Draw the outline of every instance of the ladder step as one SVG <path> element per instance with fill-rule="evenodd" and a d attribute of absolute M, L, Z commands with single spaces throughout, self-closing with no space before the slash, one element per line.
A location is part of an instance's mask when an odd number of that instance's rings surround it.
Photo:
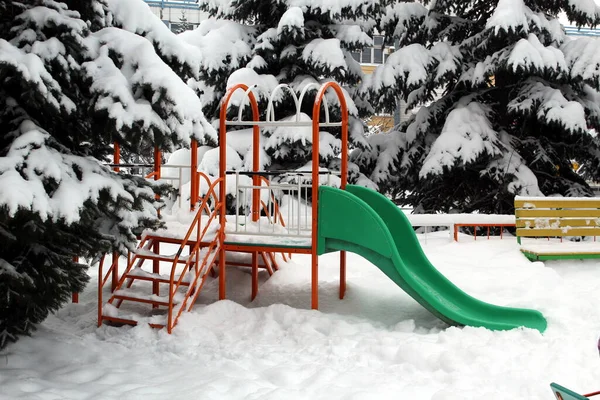
<path fill-rule="evenodd" d="M 134 326 L 138 325 L 139 322 L 135 320 L 126 319 L 113 317 L 106 316 L 102 316 L 103 321 L 107 321 L 119 324 L 131 325 Z M 148 323 L 149 326 L 156 329 L 161 329 L 165 327 L 165 324 Z"/>
<path fill-rule="evenodd" d="M 119 324 L 133 325 L 134 326 L 140 323 L 146 323 L 154 328 L 160 329 L 166 326 L 166 315 L 162 315 L 144 316 L 140 314 L 123 312 L 115 307 L 111 304 L 105 304 L 102 310 L 102 321 L 107 321 Z"/>
<path fill-rule="evenodd" d="M 125 276 L 129 279 L 140 280 L 170 284 L 170 276 L 156 273 L 151 273 L 140 268 L 134 268 Z M 184 279 L 181 283 L 182 286 L 189 286 L 192 278 L 192 274 L 188 273 Z M 176 282 L 179 278 L 179 276 L 176 276 Z"/>
<path fill-rule="evenodd" d="M 159 296 L 152 294 L 141 293 L 137 291 L 129 289 L 121 289 L 115 291 L 111 297 L 118 300 L 123 300 L 144 303 L 158 306 L 162 306 L 169 307 L 169 296 Z M 184 293 L 179 292 L 175 294 L 173 301 L 174 305 L 178 304 L 182 301 L 182 297 L 184 297 Z"/>
<path fill-rule="evenodd" d="M 138 248 L 135 252 L 135 256 L 139 259 L 157 260 L 167 262 L 173 262 L 177 255 L 175 254 L 169 255 L 165 255 L 157 254 L 148 249 Z M 191 255 L 180 255 L 177 263 L 187 263 Z"/>

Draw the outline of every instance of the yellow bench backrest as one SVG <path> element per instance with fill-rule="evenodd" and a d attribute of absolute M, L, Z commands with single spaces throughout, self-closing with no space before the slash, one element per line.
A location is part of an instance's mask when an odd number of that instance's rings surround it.
<path fill-rule="evenodd" d="M 562 198 L 537 198 L 533 199 L 517 198 L 514 202 L 517 232 L 517 237 L 593 236 L 600 236 L 600 199 L 595 198 L 570 200 Z"/>

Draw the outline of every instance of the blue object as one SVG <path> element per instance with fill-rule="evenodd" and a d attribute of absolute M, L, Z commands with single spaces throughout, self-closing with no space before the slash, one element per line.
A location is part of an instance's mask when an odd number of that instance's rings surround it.
<path fill-rule="evenodd" d="M 557 400 L 588 400 L 588 398 L 572 391 L 556 383 L 551 383 L 550 386 L 556 399 Z"/>

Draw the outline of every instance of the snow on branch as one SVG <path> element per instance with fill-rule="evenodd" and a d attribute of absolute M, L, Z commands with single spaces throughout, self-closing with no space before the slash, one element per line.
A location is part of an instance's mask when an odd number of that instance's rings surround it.
<path fill-rule="evenodd" d="M 26 81 L 37 88 L 34 92 L 43 95 L 48 104 L 55 108 L 57 112 L 65 111 L 70 112 L 74 110 L 76 106 L 71 99 L 62 93 L 62 88 L 46 68 L 43 59 L 38 55 L 26 52 L 14 46 L 10 43 L 0 38 L 0 69 L 12 69 Z"/>
<path fill-rule="evenodd" d="M 529 79 L 520 89 L 517 96 L 508 105 L 508 110 L 512 112 L 524 115 L 528 115 L 535 114 L 538 120 L 546 125 L 557 124 L 572 133 L 579 132 L 585 130 L 587 126 L 586 118 L 584 108 L 579 102 L 567 100 L 559 89 L 552 88 L 540 81 Z"/>
<path fill-rule="evenodd" d="M 429 70 L 435 62 L 435 60 L 430 51 L 420 44 L 412 44 L 396 51 L 388 57 L 385 63 L 377 68 L 373 73 L 365 79 L 365 84 L 368 89 L 376 93 L 380 93 L 385 90 L 408 92 L 415 89 L 421 85 L 427 80 Z"/>
<path fill-rule="evenodd" d="M 427 15 L 428 9 L 419 2 L 398 2 L 391 5 L 387 5 L 380 24 L 383 29 L 392 33 L 394 37 L 402 39 L 407 32 L 408 28 L 413 24 L 422 22 Z"/>
<path fill-rule="evenodd" d="M 267 152 L 272 152 L 275 159 L 285 157 L 289 146 L 297 143 L 304 147 L 308 144 L 312 144 L 312 136 L 313 134 L 311 126 L 280 126 L 268 130 L 268 138 L 265 140 L 264 147 Z M 341 140 L 336 138 L 330 132 L 321 131 L 319 134 L 319 154 L 322 159 L 330 159 L 336 156 L 341 150 Z M 310 117 L 304 113 L 299 113 L 299 122 L 308 122 L 312 121 Z M 294 115 L 280 119 L 280 121 L 287 122 L 296 121 L 296 116 Z"/>
<path fill-rule="evenodd" d="M 566 34 L 559 20 L 555 18 L 548 19 L 547 15 L 542 12 L 535 12 L 525 5 L 524 0 L 500 0 L 493 14 L 486 22 L 486 28 L 493 30 L 494 34 L 498 35 L 504 32 L 510 32 L 518 34 L 534 34 L 539 35 L 543 39 L 545 43 L 554 43 L 560 45 L 566 38 Z"/>
<path fill-rule="evenodd" d="M 201 102 L 192 89 L 187 85 L 159 58 L 150 42 L 144 38 L 118 28 L 106 28 L 92 34 L 87 39 L 93 60 L 82 65 L 92 81 L 91 89 L 98 97 L 95 107 L 96 111 L 104 110 L 114 122 L 116 131 L 142 126 L 153 134 L 155 142 L 160 140 L 165 147 L 177 142 L 188 143 L 191 137 L 197 139 L 200 143 L 204 143 L 207 135 L 216 142 L 216 131 L 205 119 L 201 109 Z M 120 62 L 116 62 L 113 58 L 115 53 L 120 56 Z"/>
<path fill-rule="evenodd" d="M 63 220 L 68 224 L 77 222 L 86 202 L 97 203 L 102 195 L 107 195 L 115 202 L 129 203 L 130 207 L 121 207 L 123 217 L 130 227 L 138 226 L 138 219 L 142 213 L 146 218 L 157 219 L 156 210 L 151 204 L 134 214 L 130 210 L 133 203 L 143 197 L 152 199 L 155 193 L 148 187 L 137 187 L 135 195 L 125 189 L 124 180 L 118 179 L 118 175 L 99 164 L 97 160 L 64 153 L 65 149 L 55 142 L 50 135 L 30 120 L 24 120 L 19 127 L 20 136 L 12 142 L 5 157 L 0 158 L 0 187 L 6 188 L 0 192 L 0 207 L 6 207 L 10 216 L 14 215 L 20 208 L 38 214 L 43 221 L 50 218 L 54 221 Z"/>
<path fill-rule="evenodd" d="M 600 6 L 593 0 L 566 0 L 566 4 L 565 11 L 569 20 L 575 22 L 578 26 L 587 25 L 597 25 L 600 21 Z"/>
<path fill-rule="evenodd" d="M 373 41 L 371 37 L 361 29 L 360 25 L 350 24 L 332 24 L 328 26 L 332 31 L 341 44 L 348 48 L 364 47 L 368 47 L 373 45 Z"/>
<path fill-rule="evenodd" d="M 302 58 L 307 64 L 311 65 L 316 69 L 322 69 L 329 73 L 333 73 L 337 69 L 347 68 L 344 54 L 341 49 L 340 40 L 338 39 L 327 39 L 317 38 L 308 43 L 303 50 L 302 54 Z"/>
<path fill-rule="evenodd" d="M 527 14 L 532 14 L 531 9 L 525 5 L 523 0 L 499 0 L 497 5 L 492 15 L 486 22 L 486 28 L 493 29 L 497 35 L 502 30 L 509 32 L 522 32 L 529 33 Z"/>
<path fill-rule="evenodd" d="M 581 38 L 569 40 L 564 43 L 561 49 L 564 54 L 569 73 L 571 78 L 576 81 L 582 80 L 586 82 L 596 89 L 600 89 L 600 42 L 597 38 Z"/>
<path fill-rule="evenodd" d="M 121 27 L 125 30 L 145 37 L 156 47 L 156 51 L 171 60 L 175 60 L 182 64 L 188 64 L 191 68 L 191 72 L 197 80 L 203 55 L 199 53 L 195 47 L 190 45 L 184 41 L 179 40 L 177 35 L 170 30 L 152 11 L 148 5 L 142 0 L 106 0 L 110 11 L 116 25 Z"/>
<path fill-rule="evenodd" d="M 199 27 L 193 30 L 188 30 L 179 34 L 178 38 L 199 50 L 198 59 L 201 69 L 205 72 L 218 72 L 225 69 L 236 69 L 242 67 L 241 63 L 250 58 L 252 51 L 250 44 L 254 39 L 255 29 L 233 21 L 221 20 L 212 18 L 202 21 Z"/>
<path fill-rule="evenodd" d="M 434 82 L 438 83 L 448 75 L 453 76 L 459 71 L 462 58 L 462 55 L 458 47 L 452 45 L 448 42 L 437 42 L 431 49 L 431 54 L 437 62 L 434 78 Z"/>
<path fill-rule="evenodd" d="M 304 36 L 304 16 L 302 10 L 298 7 L 291 7 L 284 13 L 279 21 L 277 28 L 277 33 L 281 35 L 282 34 L 289 34 L 293 37 L 298 37 L 300 38 Z"/>
<path fill-rule="evenodd" d="M 511 51 L 506 62 L 508 67 L 517 72 L 521 70 L 528 71 L 538 71 L 544 73 L 552 73 L 559 76 L 568 68 L 563 53 L 557 48 L 550 46 L 544 46 L 534 34 L 529 34 L 527 39 L 520 39 Z"/>
<path fill-rule="evenodd" d="M 81 19 L 78 12 L 69 10 L 65 7 L 61 7 L 62 3 L 54 3 L 54 7 L 60 7 L 60 11 L 56 10 L 51 7 L 45 6 L 38 6 L 26 10 L 18 16 L 18 19 L 22 21 L 28 21 L 33 24 L 39 29 L 47 27 L 61 26 L 65 27 L 65 31 L 77 32 L 79 34 L 85 31 L 87 28 L 86 22 Z"/>
<path fill-rule="evenodd" d="M 458 163 L 466 164 L 475 161 L 480 155 L 485 154 L 496 156 L 502 154 L 501 144 L 498 138 L 497 133 L 493 128 L 488 116 L 492 112 L 489 107 L 475 101 L 471 101 L 469 96 L 460 100 L 457 106 L 448 115 L 440 135 L 435 141 L 418 175 L 423 178 L 430 174 L 440 174 L 444 171 L 444 167 L 452 167 Z"/>
<path fill-rule="evenodd" d="M 528 167 L 523 159 L 510 144 L 510 137 L 505 131 L 501 131 L 499 135 L 502 142 L 507 150 L 501 157 L 492 160 L 485 169 L 481 171 L 481 175 L 489 175 L 496 181 L 501 182 L 510 177 L 511 179 L 507 186 L 508 191 L 517 195 L 528 196 L 543 196 L 538 184 L 538 180 L 532 170 Z"/>

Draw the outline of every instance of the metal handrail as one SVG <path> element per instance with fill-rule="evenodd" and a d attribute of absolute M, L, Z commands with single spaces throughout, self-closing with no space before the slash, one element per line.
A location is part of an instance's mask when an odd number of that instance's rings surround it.
<path fill-rule="evenodd" d="M 171 270 L 170 279 L 169 302 L 167 329 L 168 333 L 170 333 L 184 309 L 190 296 L 186 296 L 179 306 L 177 314 L 173 317 L 174 305 L 174 297 L 182 283 L 185 276 L 191 269 L 191 263 L 194 262 L 195 277 L 188 287 L 188 292 L 193 291 L 195 300 L 203 285 L 208 272 L 210 268 L 204 271 L 200 287 L 196 288 L 198 280 L 205 267 L 213 264 L 218 253 L 214 251 L 213 259 L 209 261 L 210 256 L 220 240 L 222 245 L 223 232 L 224 227 L 219 227 L 218 231 L 208 247 L 208 250 L 202 261 L 200 261 L 200 249 L 202 240 L 206 234 L 211 224 L 220 214 L 220 208 L 224 206 L 223 202 L 218 197 L 215 190 L 216 186 L 225 180 L 220 178 L 211 183 L 209 188 L 201 203 L 191 224 L 174 258 Z M 179 279 L 175 280 L 176 269 L 183 250 L 187 246 L 194 231 L 196 231 L 196 241 L 192 249 L 190 249 L 188 258 L 179 277 Z M 203 229 L 201 231 L 202 220 L 202 216 L 205 211 L 209 217 Z M 210 209 L 209 202 L 214 198 L 214 205 L 213 210 Z M 208 180 L 207 176 L 202 174 L 204 178 Z M 189 307 L 193 307 L 193 300 Z"/>

